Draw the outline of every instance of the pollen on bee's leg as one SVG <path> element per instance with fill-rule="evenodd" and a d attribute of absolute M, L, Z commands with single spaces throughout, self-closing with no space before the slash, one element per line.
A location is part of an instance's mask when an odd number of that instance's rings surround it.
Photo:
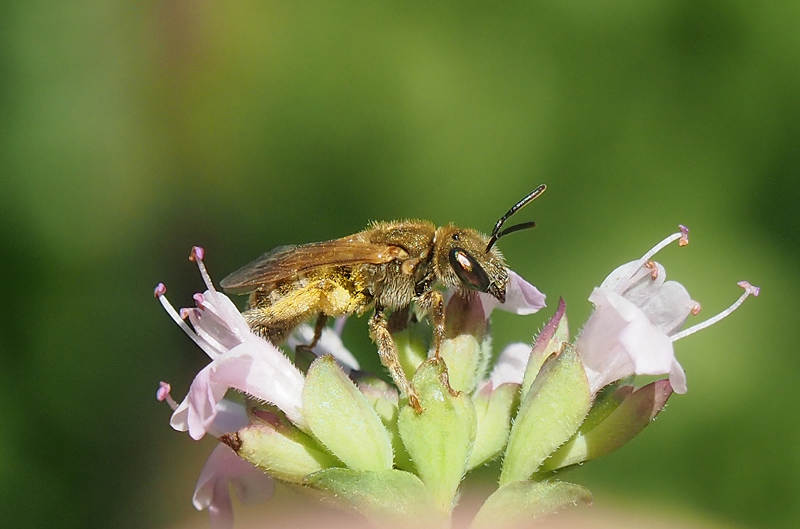
<path fill-rule="evenodd" d="M 197 263 L 202 278 L 208 290 L 212 292 L 217 292 L 206 269 L 204 262 L 205 251 L 203 247 L 197 246 L 193 246 L 190 251 L 189 260 Z"/>
<path fill-rule="evenodd" d="M 171 397 L 171 386 L 168 382 L 160 381 L 159 386 L 156 392 L 156 399 L 160 402 L 166 402 L 170 407 L 173 411 L 177 408 L 177 404 L 175 400 Z"/>
<path fill-rule="evenodd" d="M 760 292 L 760 288 L 751 284 L 746 281 L 741 281 L 736 284 L 744 289 L 744 293 L 729 307 L 718 314 L 702 322 L 673 335 L 669 337 L 673 343 L 676 341 L 717 323 L 735 311 L 744 301 L 748 296 L 758 296 Z M 691 312 L 694 313 L 694 307 Z"/>

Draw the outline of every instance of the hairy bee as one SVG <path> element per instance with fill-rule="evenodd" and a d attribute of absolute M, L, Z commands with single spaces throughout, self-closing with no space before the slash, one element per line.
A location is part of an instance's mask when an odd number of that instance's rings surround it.
<path fill-rule="evenodd" d="M 425 220 L 408 220 L 373 223 L 363 231 L 339 239 L 293 246 L 279 246 L 226 277 L 220 284 L 228 293 L 250 294 L 249 307 L 243 314 L 253 331 L 276 343 L 281 343 L 298 324 L 317 315 L 314 337 L 311 343 L 303 348 L 310 349 L 319 340 L 327 318 L 362 313 L 374 307 L 374 312 L 369 321 L 370 336 L 377 345 L 381 361 L 411 405 L 420 410 L 419 401 L 400 364 L 397 349 L 387 326 L 387 312 L 405 309 L 414 301 L 419 311 L 430 316 L 434 331 L 434 349 L 437 356 L 444 336 L 444 303 L 442 293 L 433 287 L 437 284 L 464 292 L 475 291 L 487 293 L 504 303 L 508 278 L 505 260 L 494 245 L 499 238 L 509 233 L 534 226 L 533 222 L 522 223 L 500 230 L 509 217 L 543 193 L 546 187 L 543 183 L 519 201 L 498 220 L 489 236 L 450 224 L 439 227 Z"/>

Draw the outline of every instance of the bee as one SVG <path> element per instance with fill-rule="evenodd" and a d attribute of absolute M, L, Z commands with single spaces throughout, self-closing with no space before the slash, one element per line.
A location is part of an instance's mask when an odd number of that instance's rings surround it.
<path fill-rule="evenodd" d="M 425 220 L 406 220 L 372 223 L 365 230 L 342 238 L 321 242 L 277 247 L 227 276 L 220 284 L 230 294 L 249 294 L 248 309 L 242 314 L 252 330 L 273 343 L 281 343 L 298 324 L 317 316 L 314 335 L 310 344 L 299 347 L 308 351 L 317 344 L 328 317 L 363 314 L 370 309 L 374 310 L 368 325 L 371 339 L 376 343 L 381 363 L 387 368 L 395 383 L 417 411 L 421 409 L 415 390 L 407 379 L 399 361 L 397 348 L 389 331 L 387 315 L 389 311 L 405 310 L 413 301 L 419 313 L 428 315 L 432 323 L 434 353 L 437 358 L 445 333 L 445 315 L 443 294 L 435 288 L 438 284 L 467 296 L 476 291 L 490 294 L 502 303 L 505 299 L 508 276 L 505 260 L 494 244 L 504 235 L 535 226 L 535 222 L 525 222 L 501 230 L 506 220 L 545 191 L 546 185 L 542 184 L 516 203 L 498 220 L 489 236 L 451 224 L 438 227 Z"/>

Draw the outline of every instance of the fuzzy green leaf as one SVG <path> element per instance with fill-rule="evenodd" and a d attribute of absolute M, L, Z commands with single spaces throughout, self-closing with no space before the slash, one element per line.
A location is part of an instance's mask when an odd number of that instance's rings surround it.
<path fill-rule="evenodd" d="M 591 395 L 588 382 L 580 359 L 572 347 L 566 347 L 563 353 L 558 356 L 552 356 L 546 361 L 521 404 L 510 434 L 500 478 L 500 485 L 529 479 L 547 457 L 576 432 L 586 416 L 591 404 Z"/>
<path fill-rule="evenodd" d="M 390 436 L 370 403 L 336 363 L 332 356 L 325 356 L 315 360 L 309 369 L 303 391 L 303 414 L 313 435 L 332 453 L 350 468 L 356 470 L 381 470 L 393 468 L 393 457 Z"/>
<path fill-rule="evenodd" d="M 493 493 L 485 502 L 471 524 L 471 529 L 487 529 L 521 527 L 529 527 L 531 521 L 544 515 L 551 514 L 572 506 L 591 503 L 592 497 L 590 492 L 583 487 L 570 483 L 555 481 L 534 482 L 530 481 L 514 481 L 503 486 Z"/>
<path fill-rule="evenodd" d="M 443 525 L 444 517 L 436 511 L 429 494 L 422 482 L 413 474 L 398 470 L 368 471 L 357 471 L 349 469 L 333 468 L 308 476 L 305 482 L 309 486 L 324 493 L 340 506 L 355 510 L 382 527 L 407 527 L 423 523 L 430 526 Z"/>
<path fill-rule="evenodd" d="M 544 362 L 551 354 L 560 352 L 563 344 L 569 341 L 569 333 L 564 300 L 560 298 L 557 310 L 548 322 L 537 336 L 535 341 L 526 367 L 521 389 L 521 401 L 524 399 Z"/>
<path fill-rule="evenodd" d="M 457 490 L 466 468 L 476 433 L 476 420 L 474 407 L 468 396 L 463 393 L 454 396 L 444 382 L 447 372 L 442 360 L 431 359 L 421 365 L 412 381 L 424 410 L 421 414 L 408 405 L 402 407 L 398 421 L 401 437 L 420 477 L 433 497 L 434 502 L 442 512 L 449 513 Z"/>
<path fill-rule="evenodd" d="M 302 482 L 305 476 L 323 469 L 341 464 L 331 455 L 326 452 L 309 436 L 297 429 L 286 419 L 273 412 L 260 410 L 256 414 L 251 424 L 237 432 L 222 436 L 221 440 L 233 448 L 239 456 L 265 471 L 274 477 L 285 481 L 298 483 Z"/>
<path fill-rule="evenodd" d="M 672 391 L 668 380 L 660 380 L 649 384 L 631 393 L 629 389 L 621 388 L 615 392 L 614 400 L 624 398 L 603 419 L 581 427 L 577 435 L 555 452 L 543 465 L 542 471 L 553 470 L 596 458 L 609 453 L 625 444 L 642 431 L 663 408 Z"/>
<path fill-rule="evenodd" d="M 477 431 L 475 441 L 468 464 L 468 470 L 493 459 L 501 453 L 506 444 L 510 429 L 511 417 L 518 404 L 519 384 L 508 383 L 492 389 L 487 388 L 478 392 L 473 398 L 477 421 Z"/>
<path fill-rule="evenodd" d="M 482 350 L 478 341 L 474 336 L 467 334 L 462 334 L 453 338 L 445 339 L 441 346 L 440 354 L 447 366 L 447 370 L 451 387 L 455 390 L 471 393 L 477 384 L 478 369 L 481 363 Z"/>

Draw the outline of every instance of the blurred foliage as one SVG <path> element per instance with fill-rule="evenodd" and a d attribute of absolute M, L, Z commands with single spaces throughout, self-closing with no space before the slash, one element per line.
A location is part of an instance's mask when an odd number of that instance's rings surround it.
<path fill-rule="evenodd" d="M 190 244 L 205 244 L 211 272 L 217 279 L 273 245 L 331 238 L 356 231 L 372 219 L 419 217 L 486 229 L 513 201 L 542 181 L 551 190 L 522 216 L 537 219 L 538 229 L 504 239 L 502 247 L 513 267 L 549 294 L 551 306 L 564 295 L 574 333 L 589 314 L 588 293 L 614 266 L 639 255 L 682 221 L 693 229 L 689 248 L 665 250 L 659 258 L 712 315 L 740 294 L 734 282 L 747 278 L 763 289 L 731 319 L 676 345 L 689 377 L 690 392 L 674 398 L 660 419 L 625 449 L 579 469 L 568 478 L 592 488 L 598 501 L 683 512 L 749 527 L 795 527 L 800 523 L 797 401 L 793 388 L 800 361 L 785 325 L 796 322 L 799 201 L 800 3 L 696 0 L 478 3 L 268 2 L 151 1 L 54 3 L 34 0 L 3 4 L 0 38 L 0 157 L 3 169 L 0 255 L 6 282 L 0 338 L 4 367 L 0 372 L 0 508 L 9 527 L 163 527 L 186 517 L 205 524 L 189 503 L 193 484 L 214 440 L 195 443 L 167 426 L 168 410 L 152 398 L 158 379 L 169 379 L 179 398 L 204 359 L 151 300 L 152 285 L 163 279 L 177 304 L 186 304 L 202 283 L 186 257 Z M 496 345 L 529 338 L 548 315 L 500 316 L 494 322 Z M 346 339 L 377 367 L 363 319 L 348 324 Z"/>

